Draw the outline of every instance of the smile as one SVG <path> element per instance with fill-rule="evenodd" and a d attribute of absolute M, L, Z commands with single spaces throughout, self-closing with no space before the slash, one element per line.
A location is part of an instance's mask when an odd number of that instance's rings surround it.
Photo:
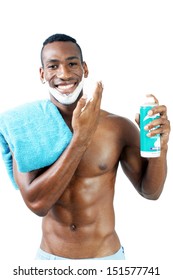
<path fill-rule="evenodd" d="M 83 88 L 84 79 L 82 77 L 82 79 L 78 85 L 77 82 L 66 84 L 68 83 L 54 84 L 54 87 L 50 87 L 49 83 L 46 84 L 51 95 L 60 103 L 65 105 L 69 105 L 74 103 L 76 101 L 80 94 Z"/>
<path fill-rule="evenodd" d="M 76 88 L 76 83 L 72 83 L 74 84 L 64 84 L 56 85 L 55 87 L 60 93 L 65 94 L 70 94 L 73 90 L 74 92 L 75 86 Z"/>

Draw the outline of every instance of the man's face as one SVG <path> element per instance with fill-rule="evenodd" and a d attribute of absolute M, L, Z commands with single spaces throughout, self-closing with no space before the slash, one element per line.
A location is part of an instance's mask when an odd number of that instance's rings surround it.
<path fill-rule="evenodd" d="M 43 50 L 42 55 L 43 64 L 43 68 L 40 68 L 40 75 L 42 80 L 44 79 L 48 82 L 50 87 L 58 90 L 62 94 L 68 95 L 74 91 L 79 84 L 83 77 L 88 77 L 88 70 L 86 64 L 83 62 L 81 60 L 80 52 L 78 48 L 75 43 L 69 42 L 54 42 L 46 45 Z"/>

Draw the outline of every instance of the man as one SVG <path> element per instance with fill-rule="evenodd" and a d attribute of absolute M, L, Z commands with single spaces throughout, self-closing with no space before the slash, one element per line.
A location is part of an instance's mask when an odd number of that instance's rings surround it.
<path fill-rule="evenodd" d="M 83 61 L 82 52 L 75 39 L 63 34 L 56 34 L 51 36 L 44 42 L 41 54 L 42 66 L 39 71 L 42 82 L 48 86 L 51 101 L 59 110 L 67 125 L 73 133 L 72 140 L 57 161 L 45 168 L 26 173 L 18 172 L 16 161 L 13 157 L 14 176 L 24 200 L 28 207 L 36 214 L 43 217 L 43 233 L 40 248 L 37 255 L 37 259 L 124 259 L 123 247 L 115 230 L 115 219 L 113 203 L 114 195 L 114 186 L 119 162 L 124 172 L 140 195 L 148 199 L 155 200 L 159 198 L 163 188 L 167 172 L 167 164 L 166 160 L 168 139 L 170 131 L 170 127 L 165 106 L 157 106 L 152 109 L 151 114 L 160 113 L 160 118 L 151 122 L 146 129 L 150 131 L 149 138 L 160 132 L 161 138 L 161 157 L 146 159 L 140 157 L 139 144 L 139 131 L 135 124 L 125 118 L 112 114 L 100 109 L 103 87 L 101 82 L 97 83 L 92 99 L 88 101 L 82 90 L 83 78 L 88 78 L 88 65 Z M 150 130 L 158 125 L 158 129 Z"/>

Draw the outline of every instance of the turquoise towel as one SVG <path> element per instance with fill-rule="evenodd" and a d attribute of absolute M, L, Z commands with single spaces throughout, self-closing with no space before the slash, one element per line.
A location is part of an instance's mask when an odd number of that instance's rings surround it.
<path fill-rule="evenodd" d="M 56 161 L 70 142 L 72 137 L 72 133 L 66 124 L 56 106 L 49 100 L 41 100 L 22 105 L 8 111 L 0 114 L 0 147 L 3 159 L 9 176 L 16 189 L 19 189 L 14 179 L 13 174 L 12 158 L 11 151 L 13 153 L 17 163 L 18 170 L 21 172 L 28 172 L 51 165 Z"/>

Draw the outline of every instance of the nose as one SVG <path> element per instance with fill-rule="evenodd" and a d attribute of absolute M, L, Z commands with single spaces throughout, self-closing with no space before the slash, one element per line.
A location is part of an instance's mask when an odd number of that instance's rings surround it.
<path fill-rule="evenodd" d="M 56 77 L 57 75 L 57 78 L 63 79 L 67 79 L 71 76 L 70 72 L 67 68 L 66 66 L 62 65 L 60 65 L 57 70 Z"/>

